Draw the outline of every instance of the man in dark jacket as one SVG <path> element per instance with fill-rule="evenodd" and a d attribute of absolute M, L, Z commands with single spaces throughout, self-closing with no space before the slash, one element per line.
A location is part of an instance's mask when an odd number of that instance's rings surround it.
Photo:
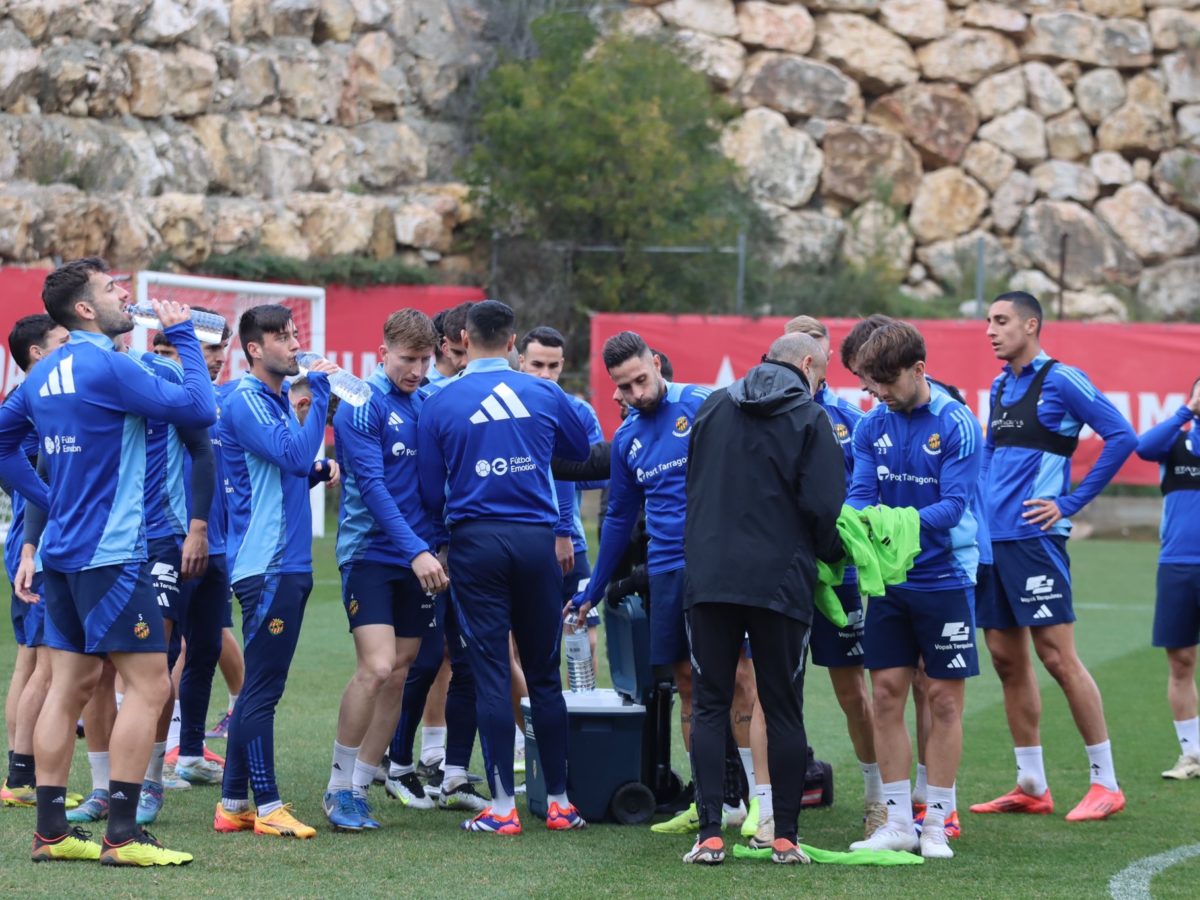
<path fill-rule="evenodd" d="M 802 711 L 803 665 L 809 627 L 813 617 L 817 559 L 833 562 L 844 556 L 835 524 L 845 495 L 843 456 L 827 415 L 813 399 L 813 392 L 824 376 L 826 356 L 811 336 L 791 333 L 775 341 L 763 362 L 740 380 L 710 396 L 697 414 L 690 439 L 685 538 L 686 579 L 685 604 L 695 683 L 695 717 L 692 750 L 701 834 L 684 861 L 715 864 L 724 858 L 721 824 L 724 745 L 739 652 L 745 633 L 749 635 L 766 722 L 775 811 L 774 862 L 809 863 L 795 841 L 802 792 L 806 743 Z"/>

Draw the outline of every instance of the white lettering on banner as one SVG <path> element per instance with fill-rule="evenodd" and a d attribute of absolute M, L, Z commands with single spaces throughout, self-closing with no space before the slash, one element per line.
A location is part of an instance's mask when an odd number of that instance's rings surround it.
<path fill-rule="evenodd" d="M 1138 418 L 1137 431 L 1141 433 L 1171 417 L 1177 409 L 1185 403 L 1187 398 L 1184 393 L 1171 393 L 1164 395 L 1161 405 L 1158 401 L 1159 395 L 1151 392 L 1138 392 Z"/>

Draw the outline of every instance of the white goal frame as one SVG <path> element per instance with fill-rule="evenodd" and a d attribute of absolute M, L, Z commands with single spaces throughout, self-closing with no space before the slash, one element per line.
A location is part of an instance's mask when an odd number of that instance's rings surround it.
<path fill-rule="evenodd" d="M 217 293 L 251 295 L 271 299 L 302 299 L 311 301 L 310 346 L 306 348 L 324 356 L 326 352 L 326 292 L 323 287 L 247 281 L 201 276 L 195 276 L 146 270 L 134 274 L 135 301 L 138 305 L 149 304 L 152 286 L 172 287 Z M 317 537 L 325 536 L 325 512 L 326 492 L 325 483 L 319 483 L 310 493 L 313 535 Z M 141 326 L 135 327 L 132 337 L 132 346 L 144 351 L 149 349 L 149 331 Z M 237 322 L 228 322 L 229 327 L 236 332 Z M 317 458 L 324 455 L 322 446 Z"/>

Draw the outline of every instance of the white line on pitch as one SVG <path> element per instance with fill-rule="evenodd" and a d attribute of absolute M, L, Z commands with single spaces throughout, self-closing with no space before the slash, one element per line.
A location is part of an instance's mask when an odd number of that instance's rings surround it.
<path fill-rule="evenodd" d="M 1192 857 L 1200 856 L 1200 843 L 1176 848 L 1162 853 L 1137 860 L 1111 878 L 1109 884 L 1109 892 L 1113 900 L 1140 900 L 1151 897 L 1150 887 L 1153 876 L 1176 864 Z"/>

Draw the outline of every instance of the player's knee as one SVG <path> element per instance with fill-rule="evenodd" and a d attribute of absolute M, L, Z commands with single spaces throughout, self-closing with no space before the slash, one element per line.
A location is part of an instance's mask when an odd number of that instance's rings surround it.
<path fill-rule="evenodd" d="M 376 694 L 393 675 L 393 669 L 392 660 L 384 658 L 374 658 L 360 662 L 356 670 L 355 678 L 361 687 L 365 688 L 371 694 Z"/>
<path fill-rule="evenodd" d="M 907 694 L 906 686 L 899 681 L 885 678 L 875 678 L 872 682 L 872 702 L 878 715 L 882 715 L 899 710 L 903 710 Z"/>
<path fill-rule="evenodd" d="M 1190 681 L 1194 678 L 1196 667 L 1196 658 L 1194 650 L 1188 653 L 1167 652 L 1169 676 L 1172 681 Z"/>
<path fill-rule="evenodd" d="M 961 717 L 962 709 L 961 684 L 956 683 L 947 683 L 930 688 L 928 701 L 930 713 L 934 719 L 943 722 L 957 721 Z"/>

